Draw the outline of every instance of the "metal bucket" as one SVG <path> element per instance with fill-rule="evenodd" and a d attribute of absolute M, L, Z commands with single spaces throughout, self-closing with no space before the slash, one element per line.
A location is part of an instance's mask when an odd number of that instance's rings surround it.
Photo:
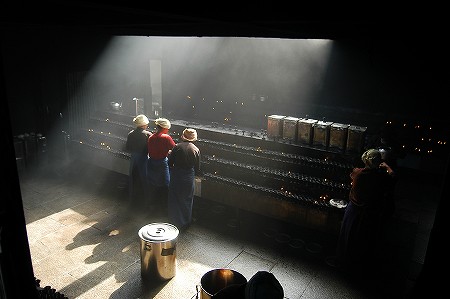
<path fill-rule="evenodd" d="M 247 283 L 247 279 L 243 275 L 236 271 L 229 269 L 213 269 L 204 274 L 201 280 L 200 299 L 209 299 L 213 298 L 222 290 L 227 287 L 233 286 L 237 286 L 242 285 Z"/>
<path fill-rule="evenodd" d="M 166 280 L 172 278 L 176 275 L 176 244 L 179 232 L 177 227 L 168 223 L 151 223 L 141 228 L 138 234 L 141 240 L 140 246 L 141 268 L 141 276 L 144 278 L 156 278 L 162 280 Z"/>

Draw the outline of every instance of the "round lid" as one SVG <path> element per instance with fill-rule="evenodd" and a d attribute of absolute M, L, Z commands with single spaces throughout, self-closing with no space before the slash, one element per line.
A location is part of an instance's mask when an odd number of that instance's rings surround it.
<path fill-rule="evenodd" d="M 166 223 L 152 223 L 148 224 L 140 229 L 138 235 L 139 233 L 140 238 L 146 241 L 154 241 L 158 242 L 169 241 L 174 239 L 178 236 L 179 232 L 178 228 L 172 224 Z"/>

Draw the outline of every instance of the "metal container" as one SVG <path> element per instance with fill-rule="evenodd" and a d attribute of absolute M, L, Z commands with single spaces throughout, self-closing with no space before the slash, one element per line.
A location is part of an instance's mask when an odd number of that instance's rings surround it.
<path fill-rule="evenodd" d="M 348 128 L 346 151 L 348 153 L 360 153 L 362 150 L 365 142 L 365 138 L 367 127 L 365 127 L 350 125 Z"/>
<path fill-rule="evenodd" d="M 271 115 L 269 116 L 268 117 L 268 121 L 267 136 L 270 138 L 280 138 L 282 137 L 283 127 L 283 120 L 286 116 L 276 115 Z"/>
<path fill-rule="evenodd" d="M 285 117 L 283 120 L 283 129 L 282 133 L 283 139 L 284 139 L 295 142 L 297 141 L 297 125 L 299 118 L 293 117 Z"/>
<path fill-rule="evenodd" d="M 300 143 L 304 144 L 311 145 L 313 137 L 313 128 L 314 124 L 318 122 L 318 120 L 312 119 L 305 119 L 301 118 L 298 122 L 298 132 L 297 141 Z"/>
<path fill-rule="evenodd" d="M 220 293 L 220 291 L 227 287 L 238 286 L 242 285 L 247 283 L 247 279 L 243 275 L 236 271 L 231 269 L 226 269 L 220 268 L 211 270 L 204 274 L 201 280 L 200 299 L 209 299 L 217 297 Z"/>
<path fill-rule="evenodd" d="M 333 122 L 318 121 L 318 122 L 314 124 L 313 145 L 318 146 L 324 147 L 328 147 L 329 141 L 330 128 L 332 123 Z"/>
<path fill-rule="evenodd" d="M 348 129 L 349 125 L 345 124 L 336 123 L 332 123 L 330 128 L 330 132 L 329 147 L 341 150 L 345 150 L 346 142 L 347 141 Z"/>
<path fill-rule="evenodd" d="M 138 233 L 141 240 L 140 246 L 141 268 L 141 276 L 144 278 L 166 280 L 172 278 L 176 275 L 176 244 L 179 233 L 178 227 L 168 223 L 150 223 L 141 228 Z"/>

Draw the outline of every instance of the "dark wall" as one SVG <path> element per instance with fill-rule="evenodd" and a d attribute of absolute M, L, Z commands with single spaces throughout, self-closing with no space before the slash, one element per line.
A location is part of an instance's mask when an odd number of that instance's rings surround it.
<path fill-rule="evenodd" d="M 330 75 L 324 83 L 322 102 L 331 105 L 338 103 L 346 103 L 346 106 L 375 113 L 383 113 L 389 115 L 411 115 L 418 119 L 438 119 L 444 116 L 440 99 L 445 92 L 448 77 L 445 73 L 450 65 L 447 56 L 441 47 L 432 47 L 424 40 L 419 37 L 413 40 L 392 39 L 382 40 L 369 40 L 336 42 L 332 55 L 330 66 Z"/>
<path fill-rule="evenodd" d="M 106 42 L 103 36 L 85 36 L 81 37 L 71 36 L 63 36 L 52 34 L 45 34 L 38 30 L 28 30 L 14 30 L 3 35 L 1 46 L 7 98 L 11 117 L 13 134 L 17 135 L 25 133 L 46 133 L 57 123 L 61 121 L 60 116 L 64 116 L 67 100 L 67 73 L 86 72 L 94 65 L 99 53 Z"/>

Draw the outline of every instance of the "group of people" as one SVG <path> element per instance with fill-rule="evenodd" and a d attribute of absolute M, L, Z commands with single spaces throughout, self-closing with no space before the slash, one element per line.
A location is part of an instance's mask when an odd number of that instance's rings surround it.
<path fill-rule="evenodd" d="M 126 150 L 131 153 L 130 167 L 129 172 L 131 205 L 140 208 L 140 203 L 146 204 L 165 212 L 170 222 L 176 226 L 182 231 L 191 225 L 195 183 L 195 177 L 200 174 L 200 150 L 194 143 L 197 139 L 197 133 L 195 129 L 187 128 L 183 130 L 180 142 L 176 144 L 168 132 L 171 127 L 170 120 L 163 118 L 155 119 L 156 131 L 153 133 L 148 130 L 149 119 L 143 114 L 136 116 L 133 120 L 136 127 L 127 134 Z M 385 153 L 379 148 L 370 148 L 361 155 L 362 166 L 354 168 L 350 174 L 351 184 L 347 206 L 344 213 L 337 245 L 336 254 L 328 263 L 354 270 L 372 269 L 380 236 L 383 232 L 383 228 L 394 212 L 394 190 L 397 178 L 396 172 L 391 164 L 396 164 L 385 157 Z"/>
<path fill-rule="evenodd" d="M 136 127 L 127 134 L 126 149 L 131 155 L 129 170 L 129 185 L 130 207 L 135 209 L 148 208 L 155 208 L 167 214 L 169 221 L 180 230 L 184 230 L 191 225 L 194 194 L 195 178 L 200 172 L 200 150 L 194 143 L 197 139 L 197 130 L 190 128 L 183 129 L 180 142 L 176 143 L 169 134 L 171 123 L 167 118 L 159 118 L 155 120 L 156 131 L 152 132 L 148 130 L 149 120 L 145 115 L 141 114 L 134 117 L 133 122 Z"/>

